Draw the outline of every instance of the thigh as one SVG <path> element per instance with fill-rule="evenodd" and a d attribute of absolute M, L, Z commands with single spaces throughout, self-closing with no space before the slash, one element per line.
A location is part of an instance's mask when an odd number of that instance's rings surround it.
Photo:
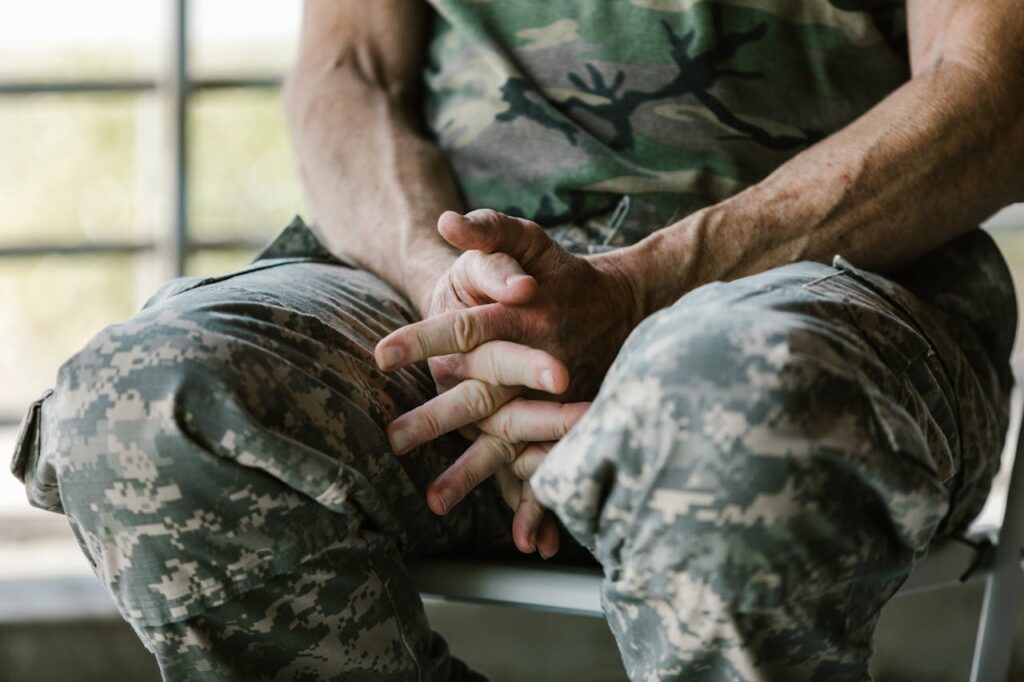
<path fill-rule="evenodd" d="M 375 276 L 337 263 L 305 258 L 272 258 L 228 276 L 172 283 L 131 320 L 107 328 L 61 368 L 55 390 L 39 407 L 38 432 L 22 468 L 38 505 L 65 510 L 82 544 L 123 610 L 136 624 L 153 625 L 189 618 L 256 588 L 274 576 L 302 571 L 298 567 L 327 551 L 396 557 L 508 545 L 509 515 L 492 487 L 484 486 L 444 518 L 433 515 L 424 504 L 424 487 L 460 454 L 465 444 L 456 437 L 445 437 L 399 459 L 391 453 L 383 429 L 390 420 L 433 396 L 433 385 L 424 365 L 393 373 L 378 372 L 371 355 L 376 340 L 414 317 L 404 300 Z"/>
<path fill-rule="evenodd" d="M 940 524 L 928 522 L 908 509 L 905 518 L 932 530 L 961 528 L 980 507 L 997 466 L 1006 429 L 1010 384 L 989 379 L 1007 374 L 1007 357 L 965 357 L 962 344 L 978 345 L 962 327 L 954 339 L 938 314 L 909 291 L 887 279 L 840 261 L 837 268 L 804 262 L 733 282 L 707 285 L 645 321 L 627 341 L 606 378 L 592 409 L 546 459 L 538 484 L 579 469 L 579 459 L 617 450 L 612 446 L 586 447 L 608 429 L 660 430 L 695 447 L 718 451 L 741 450 L 789 459 L 798 453 L 788 450 L 802 437 L 818 439 L 817 444 L 828 450 L 829 440 L 858 410 L 859 428 L 877 454 L 870 464 L 881 475 L 888 467 L 907 466 L 922 470 L 946 495 Z M 598 492 L 602 489 L 561 486 L 556 493 L 568 516 L 588 505 L 565 505 L 567 498 Z M 622 421 L 632 413 L 643 413 L 642 423 Z M 781 433 L 795 438 L 789 442 L 773 442 Z M 908 479 L 908 493 L 918 484 Z M 621 442 L 618 451 L 631 449 Z"/>
<path fill-rule="evenodd" d="M 689 679 L 859 679 L 866 671 L 872 631 L 880 609 L 940 533 L 961 523 L 984 495 L 1001 448 L 1007 393 L 989 392 L 956 343 L 915 296 L 888 281 L 840 262 L 838 267 L 801 263 L 737 281 L 703 287 L 643 323 L 627 341 L 589 411 L 550 453 L 531 481 L 540 499 L 555 511 L 573 535 L 595 553 L 605 569 L 604 604 L 628 668 L 636 679 L 677 674 Z"/>

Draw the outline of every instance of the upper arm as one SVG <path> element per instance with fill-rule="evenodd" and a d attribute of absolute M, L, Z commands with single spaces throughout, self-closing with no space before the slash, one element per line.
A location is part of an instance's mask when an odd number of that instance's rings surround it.
<path fill-rule="evenodd" d="M 421 77 L 429 9 L 423 0 L 305 0 L 298 56 L 292 77 L 304 72 L 330 72 L 340 70 L 359 77 L 368 83 L 382 87 L 394 96 L 403 97 L 416 87 Z"/>
<path fill-rule="evenodd" d="M 907 19 L 911 66 L 915 76 L 945 61 L 952 61 L 989 74 L 1008 74 L 1012 79 L 1013 73 L 1024 66 L 1024 14 L 1019 0 L 907 0 Z"/>

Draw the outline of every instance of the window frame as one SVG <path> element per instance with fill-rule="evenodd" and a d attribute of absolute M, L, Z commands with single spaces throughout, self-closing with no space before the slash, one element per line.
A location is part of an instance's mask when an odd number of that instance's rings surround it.
<path fill-rule="evenodd" d="M 172 16 L 166 28 L 170 53 L 167 60 L 168 67 L 162 77 L 150 78 L 45 80 L 41 79 L 0 81 L 0 98 L 40 94 L 72 94 L 153 93 L 164 100 L 169 115 L 164 117 L 168 144 L 166 197 L 170 208 L 159 231 L 161 237 L 143 241 L 42 241 L 0 245 L 0 263 L 10 259 L 39 256 L 130 255 L 149 253 L 163 259 L 171 273 L 179 277 L 185 274 L 188 255 L 202 251 L 226 251 L 259 248 L 265 240 L 241 238 L 216 240 L 204 240 L 193 237 L 188 215 L 189 145 L 188 117 L 192 100 L 199 92 L 222 89 L 265 90 L 279 88 L 282 78 L 274 75 L 233 78 L 194 78 L 189 69 L 189 0 L 169 0 Z M 21 415 L 0 414 L 0 427 L 18 426 Z"/>

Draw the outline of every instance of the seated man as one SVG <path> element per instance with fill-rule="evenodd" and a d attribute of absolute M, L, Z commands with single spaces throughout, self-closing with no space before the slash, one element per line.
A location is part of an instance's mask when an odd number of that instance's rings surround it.
<path fill-rule="evenodd" d="M 421 556 L 589 550 L 604 569 L 603 603 L 631 680 L 865 680 L 878 613 L 936 539 L 963 529 L 985 500 L 1006 429 L 1015 308 L 1008 268 L 977 222 L 1024 194 L 1023 16 L 1014 0 L 967 0 L 955 3 L 824 0 L 531 0 L 308 0 L 297 64 L 285 88 L 287 111 L 316 228 L 295 221 L 251 266 L 224 277 L 172 281 L 133 319 L 107 328 L 61 368 L 54 391 L 31 408 L 13 465 L 35 505 L 66 513 L 85 554 L 169 679 L 478 680 L 431 630 L 406 567 Z"/>

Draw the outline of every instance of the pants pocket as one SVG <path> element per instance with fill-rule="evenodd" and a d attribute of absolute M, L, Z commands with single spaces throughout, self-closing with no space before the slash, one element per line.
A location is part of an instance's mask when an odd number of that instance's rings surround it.
<path fill-rule="evenodd" d="M 11 473 L 25 484 L 29 502 L 35 507 L 63 514 L 55 473 L 52 467 L 40 462 L 42 422 L 42 408 L 45 401 L 53 393 L 52 389 L 46 391 L 43 396 L 31 404 L 23 420 L 16 439 L 14 454 L 11 463 Z"/>

